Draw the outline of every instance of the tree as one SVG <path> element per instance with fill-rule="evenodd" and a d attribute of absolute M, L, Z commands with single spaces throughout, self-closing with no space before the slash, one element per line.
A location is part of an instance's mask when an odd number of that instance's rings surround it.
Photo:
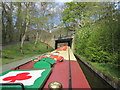
<path fill-rule="evenodd" d="M 119 17 L 120 13 L 118 12 L 119 10 L 119 8 L 116 8 L 116 4 L 115 3 L 111 3 L 107 2 L 107 3 L 98 3 L 96 8 L 96 3 L 92 3 L 91 5 L 87 5 L 88 8 L 89 6 L 91 10 L 92 7 L 92 11 L 96 11 L 94 12 L 90 12 L 90 14 L 88 10 L 86 10 L 86 14 L 87 12 L 89 13 L 88 16 L 91 20 L 91 22 L 87 23 L 86 24 L 84 27 L 77 29 L 76 34 L 75 45 L 76 53 L 77 53 L 86 57 L 91 61 L 95 61 L 101 63 L 105 62 L 106 63 L 111 63 L 117 65 L 115 66 L 119 66 L 119 53 L 118 53 L 120 49 L 119 45 L 120 45 L 119 41 L 120 39 L 119 28 L 120 28 L 118 24 L 119 24 Z M 91 6 L 92 4 L 93 6 L 93 7 Z"/>
<path fill-rule="evenodd" d="M 18 6 L 16 17 L 17 15 L 17 19 L 15 24 L 16 30 L 18 33 L 17 32 L 18 38 L 16 38 L 20 41 L 21 41 L 22 33 L 24 32 L 21 32 L 25 29 L 22 30 L 22 20 L 23 22 L 22 17 L 22 3 L 18 2 L 19 3 L 16 3 L 17 8 Z"/>
<path fill-rule="evenodd" d="M 23 46 L 26 35 L 26 34 L 28 30 L 29 22 L 30 17 L 29 19 L 29 8 L 31 3 L 29 2 L 27 3 L 25 3 L 26 9 L 26 16 L 25 23 L 26 21 L 25 28 L 25 33 L 24 33 L 22 38 L 21 41 L 20 49 L 21 53 L 25 54 L 24 53 L 23 50 Z"/>
<path fill-rule="evenodd" d="M 13 38 L 13 31 L 14 33 L 13 28 L 13 16 L 12 16 L 14 8 L 13 10 L 13 3 L 3 3 L 2 1 L 2 9 L 3 7 L 2 14 L 3 14 L 2 17 L 2 23 L 3 29 L 2 27 L 3 35 L 1 35 L 5 38 L 3 38 L 3 42 L 12 42 Z M 4 15 L 6 16 L 3 16 Z"/>

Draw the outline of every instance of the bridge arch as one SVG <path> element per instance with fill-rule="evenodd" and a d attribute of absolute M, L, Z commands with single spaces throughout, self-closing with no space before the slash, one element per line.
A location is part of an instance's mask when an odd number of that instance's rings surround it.
<path fill-rule="evenodd" d="M 68 46 L 72 47 L 72 39 L 74 38 L 68 38 L 66 39 L 61 39 L 55 40 L 55 49 L 59 48 L 58 47 L 58 44 L 63 43 L 67 43 Z"/>

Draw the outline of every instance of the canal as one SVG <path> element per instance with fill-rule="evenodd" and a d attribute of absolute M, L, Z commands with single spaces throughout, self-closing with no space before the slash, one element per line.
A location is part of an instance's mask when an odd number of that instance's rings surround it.
<path fill-rule="evenodd" d="M 103 79 L 97 74 L 86 65 L 76 56 L 78 62 L 83 71 L 83 72 L 85 75 L 88 81 L 91 88 L 94 89 L 101 89 L 101 90 L 105 89 L 106 90 L 106 89 L 110 90 L 114 90 L 114 88 L 110 85 Z"/>

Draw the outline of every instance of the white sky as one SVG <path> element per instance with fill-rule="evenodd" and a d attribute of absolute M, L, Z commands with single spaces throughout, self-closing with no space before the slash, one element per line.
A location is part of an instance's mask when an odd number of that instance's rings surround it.
<path fill-rule="evenodd" d="M 54 0 L 57 2 L 70 2 L 74 0 L 72 0 Z"/>

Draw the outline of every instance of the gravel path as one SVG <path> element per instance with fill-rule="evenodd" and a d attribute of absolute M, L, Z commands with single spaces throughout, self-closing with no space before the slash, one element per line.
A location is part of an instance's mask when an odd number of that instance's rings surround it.
<path fill-rule="evenodd" d="M 2 67 L 0 64 L 0 73 L 4 72 L 12 68 L 14 68 L 29 61 L 32 60 L 30 59 L 38 56 L 39 55 L 37 55 L 27 58 L 16 61 L 11 63 L 2 65 Z"/>

